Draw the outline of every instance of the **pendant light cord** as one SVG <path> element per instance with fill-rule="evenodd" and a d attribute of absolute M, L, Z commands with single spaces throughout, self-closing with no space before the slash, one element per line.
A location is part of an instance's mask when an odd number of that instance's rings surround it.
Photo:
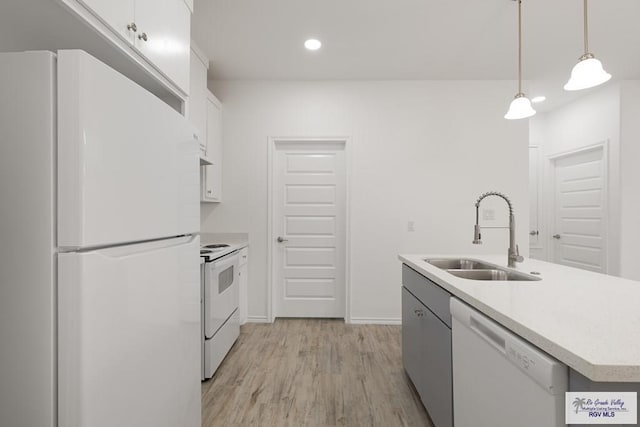
<path fill-rule="evenodd" d="M 589 53 L 588 44 L 588 13 L 587 0 L 584 0 L 584 40 L 585 54 Z"/>
<path fill-rule="evenodd" d="M 522 0 L 518 0 L 518 93 L 521 94 L 522 92 L 522 32 L 522 15 L 521 10 Z"/>

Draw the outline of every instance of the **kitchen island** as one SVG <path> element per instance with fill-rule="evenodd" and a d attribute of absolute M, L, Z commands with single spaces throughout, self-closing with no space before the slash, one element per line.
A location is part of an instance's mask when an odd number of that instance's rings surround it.
<path fill-rule="evenodd" d="M 519 263 L 517 268 L 508 268 L 506 256 L 399 255 L 402 262 L 402 348 L 404 368 L 436 426 L 474 426 L 480 418 L 491 426 L 536 425 L 553 427 L 565 425 L 565 391 L 590 392 L 628 392 L 640 392 L 640 312 L 637 308 L 640 297 L 640 283 L 531 259 Z"/>
<path fill-rule="evenodd" d="M 473 280 L 456 277 L 446 271 L 427 263 L 424 259 L 454 258 L 450 255 L 400 255 L 399 259 L 406 265 L 461 300 L 557 359 L 590 380 L 596 382 L 621 382 L 640 383 L 640 283 L 629 280 L 531 259 L 527 259 L 517 267 L 517 271 L 524 273 L 538 273 L 539 281 L 495 281 Z M 475 259 L 487 262 L 506 268 L 505 255 L 471 255 L 457 258 Z"/>

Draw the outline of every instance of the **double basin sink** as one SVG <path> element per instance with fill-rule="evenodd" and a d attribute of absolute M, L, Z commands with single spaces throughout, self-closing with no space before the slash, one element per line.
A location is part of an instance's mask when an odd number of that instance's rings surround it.
<path fill-rule="evenodd" d="M 536 281 L 541 280 L 540 278 L 480 261 L 468 259 L 448 258 L 442 258 L 440 259 L 424 259 L 427 263 L 446 271 L 454 276 L 466 279 L 488 281 Z"/>

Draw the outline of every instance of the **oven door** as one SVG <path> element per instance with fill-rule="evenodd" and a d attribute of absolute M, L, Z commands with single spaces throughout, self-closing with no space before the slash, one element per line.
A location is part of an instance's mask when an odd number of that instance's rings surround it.
<path fill-rule="evenodd" d="M 238 306 L 239 295 L 237 274 L 239 257 L 237 252 L 233 253 L 206 264 L 205 265 L 204 300 L 204 319 L 205 339 L 210 339 L 224 323 Z"/>

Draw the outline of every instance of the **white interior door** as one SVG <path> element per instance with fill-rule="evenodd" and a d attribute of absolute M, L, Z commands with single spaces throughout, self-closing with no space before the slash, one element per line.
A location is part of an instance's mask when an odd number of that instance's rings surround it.
<path fill-rule="evenodd" d="M 345 314 L 346 198 L 345 149 L 344 142 L 276 142 L 272 173 L 272 236 L 273 284 L 275 317 L 314 317 L 343 318 Z"/>
<path fill-rule="evenodd" d="M 607 272 L 606 253 L 606 208 L 607 192 L 605 176 L 605 165 L 602 147 L 565 156 L 554 160 L 554 224 L 551 237 L 555 262 L 570 266 L 603 273 Z"/>

